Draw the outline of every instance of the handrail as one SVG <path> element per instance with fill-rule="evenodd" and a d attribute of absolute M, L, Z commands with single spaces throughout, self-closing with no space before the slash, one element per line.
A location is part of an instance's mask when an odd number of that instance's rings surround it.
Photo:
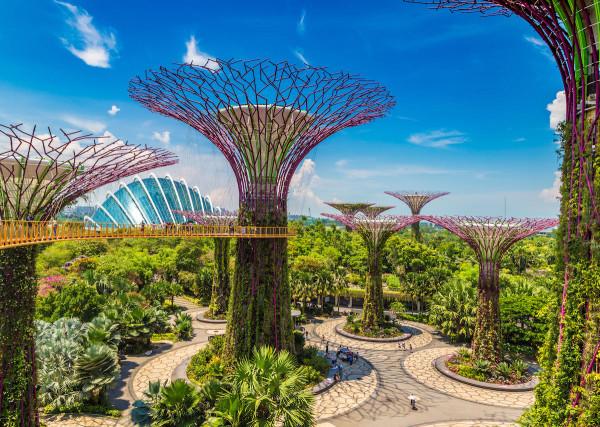
<path fill-rule="evenodd" d="M 105 239 L 116 238 L 153 238 L 176 237 L 205 238 L 238 238 L 257 239 L 286 238 L 295 236 L 295 231 L 287 227 L 239 226 L 216 225 L 180 224 L 148 224 L 132 226 L 103 223 L 87 224 L 82 222 L 28 221 L 12 220 L 0 221 L 0 248 L 14 247 L 35 244 L 66 240 Z"/>

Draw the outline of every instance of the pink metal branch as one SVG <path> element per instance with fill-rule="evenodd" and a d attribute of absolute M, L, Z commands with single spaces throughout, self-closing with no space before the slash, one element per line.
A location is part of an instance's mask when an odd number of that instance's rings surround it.
<path fill-rule="evenodd" d="M 68 132 L 61 130 L 60 135 L 56 135 L 48 128 L 47 133 L 38 133 L 35 126 L 31 131 L 24 130 L 21 125 L 0 125 L 0 219 L 50 219 L 65 207 L 92 190 L 125 177 L 152 169 L 178 163 L 175 155 L 165 150 L 149 148 L 145 146 L 128 144 L 119 140 L 110 141 L 105 137 L 95 137 L 79 132 Z"/>
<path fill-rule="evenodd" d="M 518 241 L 544 230 L 558 225 L 558 219 L 516 218 L 461 216 L 420 216 L 421 220 L 428 221 L 444 228 L 456 235 L 467 243 L 475 252 L 480 262 L 500 262 L 504 254 Z"/>
<path fill-rule="evenodd" d="M 385 191 L 385 193 L 402 201 L 409 207 L 413 215 L 419 215 L 423 207 L 430 202 L 438 198 L 450 194 L 447 192 L 440 192 L 418 191 Z"/>
<path fill-rule="evenodd" d="M 179 214 L 190 220 L 194 221 L 195 223 L 203 225 L 226 226 L 232 226 L 237 224 L 238 217 L 237 213 L 231 212 L 233 213 L 226 212 L 219 214 L 213 213 L 207 214 L 207 213 L 187 211 L 175 210 L 174 213 Z"/>
<path fill-rule="evenodd" d="M 129 91 L 132 98 L 151 110 L 186 123 L 207 137 L 224 155 L 232 167 L 237 180 L 241 204 L 285 206 L 290 182 L 294 172 L 307 153 L 326 138 L 345 128 L 363 124 L 383 116 L 394 104 L 393 98 L 385 88 L 375 82 L 341 72 L 331 72 L 326 69 L 307 66 L 299 67 L 285 62 L 277 63 L 266 60 L 211 60 L 202 65 L 183 64 L 170 69 L 162 67 L 157 70 L 149 70 L 143 78 L 136 78 L 131 81 Z"/>

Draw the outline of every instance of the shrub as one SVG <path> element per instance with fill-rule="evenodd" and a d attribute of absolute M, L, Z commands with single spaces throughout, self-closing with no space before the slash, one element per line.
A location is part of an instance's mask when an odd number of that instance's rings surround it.
<path fill-rule="evenodd" d="M 215 336 L 206 347 L 198 351 L 192 358 L 187 368 L 186 372 L 189 379 L 198 384 L 202 384 L 211 379 L 219 379 L 223 378 L 225 372 L 225 368 L 221 358 L 224 345 L 224 338 L 221 336 Z"/>
<path fill-rule="evenodd" d="M 475 369 L 473 367 L 465 365 L 460 365 L 457 372 L 460 375 L 464 377 L 474 379 L 480 381 L 485 381 L 486 377 Z"/>
<path fill-rule="evenodd" d="M 301 352 L 305 345 L 305 335 L 302 331 L 298 330 L 294 330 L 294 340 L 296 353 L 298 354 Z"/>
<path fill-rule="evenodd" d="M 499 376 L 504 379 L 508 380 L 511 376 L 512 370 L 510 366 L 507 362 L 502 362 L 497 365 L 496 370 Z"/>
<path fill-rule="evenodd" d="M 404 319 L 405 314 L 406 310 L 404 303 L 403 303 L 399 301 L 393 301 L 390 306 L 390 308 L 394 314 L 397 320 L 398 319 Z"/>
<path fill-rule="evenodd" d="M 192 338 L 193 334 L 192 318 L 189 314 L 185 313 L 181 313 L 176 316 L 174 329 L 176 334 L 179 339 L 184 340 L 188 340 Z"/>
<path fill-rule="evenodd" d="M 36 314 L 39 319 L 54 322 L 61 318 L 77 318 L 84 322 L 89 322 L 102 311 L 106 303 L 106 298 L 98 293 L 95 287 L 81 282 L 77 282 L 63 287 L 57 292 L 53 292 L 42 298 L 38 298 L 36 306 Z"/>
<path fill-rule="evenodd" d="M 457 356 L 463 361 L 469 360 L 471 356 L 471 353 L 469 349 L 465 347 L 462 347 L 457 350 Z"/>
<path fill-rule="evenodd" d="M 528 368 L 528 365 L 523 361 L 519 359 L 517 359 L 511 363 L 510 368 L 513 374 L 516 378 L 516 379 L 520 379 L 524 377 L 527 372 Z"/>
<path fill-rule="evenodd" d="M 315 385 L 321 382 L 325 377 L 323 374 L 313 367 L 311 366 L 303 366 L 302 369 L 303 369 L 303 373 L 306 377 L 309 384 L 314 385 Z"/>
<path fill-rule="evenodd" d="M 312 346 L 305 347 L 299 360 L 302 365 L 311 367 L 317 371 L 323 376 L 327 374 L 330 368 L 330 362 L 323 356 L 319 355 L 319 351 L 317 347 Z"/>
<path fill-rule="evenodd" d="M 479 374 L 481 374 L 484 378 L 488 377 L 491 371 L 492 365 L 491 367 L 491 362 L 487 360 L 479 359 L 480 360 L 475 360 L 472 365 L 473 369 Z"/>
<path fill-rule="evenodd" d="M 203 400 L 203 394 L 192 385 L 181 379 L 177 379 L 169 385 L 161 389 L 159 398 L 151 408 L 152 426 L 161 427 L 195 426 L 199 426 L 204 417 L 204 412 L 202 404 Z"/>

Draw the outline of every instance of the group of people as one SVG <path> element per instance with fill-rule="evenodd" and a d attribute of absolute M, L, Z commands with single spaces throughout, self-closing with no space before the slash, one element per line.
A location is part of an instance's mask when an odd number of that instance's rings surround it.
<path fill-rule="evenodd" d="M 406 343 L 403 341 L 402 341 L 398 343 L 398 348 L 403 351 L 405 351 L 407 350 Z M 408 350 L 411 351 L 413 350 L 412 345 L 413 344 L 409 343 Z"/>
<path fill-rule="evenodd" d="M 351 366 L 359 357 L 357 352 L 353 352 L 347 347 L 339 346 L 335 354 L 335 358 L 333 357 L 330 358 L 329 343 L 327 340 L 325 347 L 325 354 L 326 358 L 331 360 L 332 366 L 334 373 L 333 377 L 335 381 L 341 381 L 343 378 L 343 368 L 342 361 L 346 361 Z"/>

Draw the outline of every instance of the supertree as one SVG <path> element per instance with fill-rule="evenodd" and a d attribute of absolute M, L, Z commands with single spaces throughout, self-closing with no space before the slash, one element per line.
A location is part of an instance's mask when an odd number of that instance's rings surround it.
<path fill-rule="evenodd" d="M 412 215 L 420 215 L 423 207 L 430 202 L 438 198 L 450 194 L 446 192 L 414 191 L 386 191 L 385 193 L 398 199 L 405 203 L 410 208 Z M 411 225 L 415 241 L 422 242 L 422 236 L 420 230 L 420 226 L 419 222 L 416 222 Z"/>
<path fill-rule="evenodd" d="M 558 315 L 542 353 L 541 362 L 542 367 L 541 384 L 537 389 L 534 409 L 530 413 L 533 420 L 543 420 L 553 425 L 569 424 L 579 414 L 586 418 L 586 409 L 593 406 L 587 398 L 587 403 L 581 404 L 582 390 L 588 397 L 600 392 L 600 384 L 589 384 L 590 375 L 595 365 L 600 347 L 600 316 L 594 301 L 599 294 L 597 277 L 599 273 L 597 245 L 600 216 L 597 190 L 599 177 L 596 173 L 597 157 L 598 120 L 600 116 L 599 54 L 598 50 L 600 5 L 598 0 L 470 0 L 411 0 L 454 11 L 477 12 L 489 15 L 516 15 L 525 20 L 548 46 L 555 60 L 563 82 L 566 105 L 566 121 L 560 126 L 562 161 L 561 212 L 558 240 L 559 267 L 562 286 L 557 292 Z"/>
<path fill-rule="evenodd" d="M 230 268 L 229 270 L 230 259 L 229 255 L 230 249 L 230 238 L 222 237 L 214 237 L 214 264 L 213 281 L 211 295 L 211 300 L 207 316 L 215 318 L 222 318 L 227 312 L 229 297 L 231 288 L 230 283 Z M 236 214 L 223 211 L 219 213 L 207 214 L 199 212 L 181 211 L 174 211 L 177 213 L 198 224 L 214 226 L 220 227 L 222 233 L 228 233 L 233 234 L 234 227 L 237 223 L 238 216 Z"/>
<path fill-rule="evenodd" d="M 230 164 L 237 179 L 239 199 L 239 225 L 287 226 L 287 199 L 290 182 L 294 172 L 307 153 L 327 137 L 342 129 L 363 124 L 382 116 L 395 104 L 389 92 L 377 83 L 344 73 L 309 66 L 299 67 L 284 62 L 276 63 L 266 60 L 209 61 L 203 65 L 184 64 L 171 69 L 165 68 L 147 72 L 144 78 L 135 78 L 130 85 L 130 95 L 149 109 L 186 123 L 208 138 L 223 154 Z M 237 246 L 236 265 L 229 313 L 225 351 L 228 359 L 248 354 L 254 346 L 267 344 L 279 349 L 293 349 L 290 293 L 287 270 L 287 239 L 239 239 Z"/>
<path fill-rule="evenodd" d="M 364 207 L 358 213 L 342 214 L 323 214 L 321 215 L 335 220 L 358 233 L 362 238 L 367 248 L 368 256 L 368 280 L 365 290 L 362 325 L 363 329 L 368 331 L 379 328 L 384 323 L 383 292 L 381 261 L 385 244 L 390 237 L 400 230 L 415 222 L 419 218 L 412 216 L 396 216 L 382 215 L 382 213 L 392 208 L 369 205 Z"/>
<path fill-rule="evenodd" d="M 558 219 L 529 219 L 486 217 L 456 216 L 421 216 L 422 219 L 443 227 L 456 235 L 467 243 L 474 251 L 479 262 L 478 303 L 475 330 L 473 335 L 472 346 L 473 353 L 476 359 L 488 360 L 496 363 L 500 361 L 502 356 L 502 343 L 500 325 L 499 298 L 500 285 L 499 278 L 501 260 L 512 245 L 525 238 L 548 228 L 558 225 Z"/>
<path fill-rule="evenodd" d="M 167 151 L 123 143 L 119 140 L 98 139 L 80 132 L 61 132 L 57 136 L 49 129 L 40 134 L 35 128 L 25 131 L 21 125 L 0 126 L 0 218 L 4 220 L 49 221 L 62 209 L 90 191 L 121 178 L 151 169 L 176 163 L 176 158 Z M 36 246 L 32 245 L 0 250 L 0 425 L 29 426 L 39 425 L 37 410 L 35 353 L 34 342 L 34 317 L 37 283 L 35 270 Z M 29 226 L 24 222 L 23 227 Z"/>
<path fill-rule="evenodd" d="M 340 212 L 344 215 L 354 216 L 363 209 L 374 205 L 374 203 L 354 202 L 325 202 L 325 204 L 335 209 Z M 346 226 L 346 231 L 351 231 L 351 228 Z"/>

